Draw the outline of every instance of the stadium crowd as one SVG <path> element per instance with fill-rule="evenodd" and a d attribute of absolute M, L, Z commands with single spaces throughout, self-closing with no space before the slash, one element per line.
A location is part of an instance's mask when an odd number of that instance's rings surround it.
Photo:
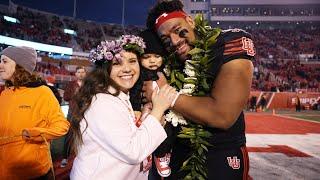
<path fill-rule="evenodd" d="M 255 75 L 252 88 L 253 90 L 274 91 L 296 91 L 296 89 L 308 89 L 312 91 L 319 91 L 320 71 L 320 65 L 309 65 L 303 62 L 319 62 L 320 56 L 320 45 L 318 41 L 320 34 L 318 30 L 307 26 L 304 28 L 294 29 L 282 29 L 278 28 L 266 29 L 250 29 L 249 31 L 253 36 L 255 40 L 255 46 L 257 54 L 255 62 Z M 18 23 L 9 22 L 1 18 L 0 21 L 0 35 L 27 40 L 60 46 L 71 47 L 74 51 L 87 52 L 96 45 L 103 39 L 114 39 L 125 32 L 131 34 L 137 34 L 144 28 L 131 25 L 123 28 L 120 24 L 103 24 L 94 22 L 75 19 L 68 17 L 63 17 L 18 6 L 17 12 L 0 11 L 0 15 L 6 15 L 17 19 Z M 63 75 L 73 75 L 73 72 L 69 72 L 64 66 L 68 66 L 61 63 L 57 64 L 43 63 L 38 63 L 36 70 L 46 75 L 62 74 Z M 64 33 L 64 29 L 72 29 L 77 33 L 73 35 Z M 229 8 L 225 12 L 234 11 L 238 11 Z M 240 8 L 238 12 L 247 12 Z"/>

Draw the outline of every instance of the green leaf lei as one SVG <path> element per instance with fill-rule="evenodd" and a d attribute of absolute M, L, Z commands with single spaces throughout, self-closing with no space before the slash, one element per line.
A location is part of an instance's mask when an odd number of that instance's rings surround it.
<path fill-rule="evenodd" d="M 193 96 L 204 96 L 210 93 L 210 78 L 212 78 L 207 72 L 215 57 L 215 53 L 211 47 L 216 43 L 218 35 L 220 34 L 221 30 L 217 28 L 212 28 L 208 26 L 208 22 L 204 20 L 203 16 L 199 14 L 195 18 L 195 32 L 197 36 L 197 40 L 193 45 L 194 48 L 188 53 L 191 55 L 191 60 L 186 60 L 183 71 L 181 71 L 182 64 L 174 54 L 170 55 L 167 59 L 165 70 L 166 75 L 169 80 L 170 85 L 174 86 L 180 93 Z M 180 170 L 187 173 L 184 179 L 188 179 L 192 180 L 197 179 L 201 180 L 203 179 L 207 179 L 206 159 L 206 155 L 209 146 L 213 146 L 207 141 L 213 135 L 201 125 L 197 124 L 187 120 L 187 125 L 178 121 L 182 125 L 182 129 L 177 137 L 189 140 L 191 151 L 190 157 L 184 162 Z M 169 118 L 166 117 L 167 121 L 172 121 L 172 124 L 176 126 L 173 122 L 174 117 L 175 119 L 184 118 L 176 112 L 170 111 L 171 117 Z"/>

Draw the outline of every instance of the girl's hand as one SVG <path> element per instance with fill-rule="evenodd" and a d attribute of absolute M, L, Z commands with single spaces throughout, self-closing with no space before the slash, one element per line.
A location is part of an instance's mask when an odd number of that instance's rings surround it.
<path fill-rule="evenodd" d="M 154 90 L 152 94 L 152 102 L 153 108 L 151 114 L 153 115 L 160 121 L 163 114 L 171 105 L 171 104 L 175 98 L 178 94 L 174 88 L 166 84 L 167 85 L 162 86 L 159 91 L 157 90 Z M 158 94 L 157 92 L 158 91 Z"/>

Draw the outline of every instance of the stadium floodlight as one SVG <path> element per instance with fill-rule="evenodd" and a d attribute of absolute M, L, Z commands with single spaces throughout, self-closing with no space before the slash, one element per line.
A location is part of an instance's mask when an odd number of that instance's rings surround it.
<path fill-rule="evenodd" d="M 76 36 L 77 34 L 74 30 L 68 29 L 64 29 L 64 33 L 69 34 Z"/>
<path fill-rule="evenodd" d="M 71 58 L 71 56 L 62 54 L 54 53 L 50 53 L 49 52 L 48 57 L 55 59 L 57 59 L 62 60 L 62 59 L 66 60 L 70 60 Z"/>
<path fill-rule="evenodd" d="M 19 23 L 21 22 L 17 19 L 9 16 L 3 16 L 4 20 L 5 20 L 9 22 L 15 23 Z"/>
<path fill-rule="evenodd" d="M 0 35 L 0 44 L 4 44 L 14 46 L 25 46 L 33 48 L 37 50 L 48 52 L 57 53 L 61 54 L 72 55 L 73 53 L 73 52 L 72 48 L 65 47 L 52 45 L 40 43 L 29 41 L 18 39 Z"/>

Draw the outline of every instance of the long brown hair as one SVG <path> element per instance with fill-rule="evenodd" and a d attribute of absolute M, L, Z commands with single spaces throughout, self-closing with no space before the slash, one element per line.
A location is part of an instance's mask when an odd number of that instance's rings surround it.
<path fill-rule="evenodd" d="M 22 86 L 24 86 L 30 83 L 39 81 L 43 81 L 43 79 L 36 74 L 35 73 L 31 73 L 26 70 L 21 66 L 18 64 L 16 64 L 15 71 L 12 76 L 12 80 L 6 80 L 5 82 L 5 86 L 8 87 L 12 87 L 13 85 L 14 89 L 16 89 Z"/>
<path fill-rule="evenodd" d="M 83 119 L 86 124 L 86 130 L 88 123 L 84 115 L 88 108 L 90 107 L 92 99 L 96 94 L 101 93 L 105 93 L 114 95 L 118 95 L 120 91 L 119 92 L 120 87 L 110 78 L 110 74 L 112 66 L 112 61 L 108 61 L 98 66 L 85 77 L 83 84 L 79 89 L 79 90 L 75 95 L 73 100 L 74 102 L 72 108 L 71 106 L 72 112 L 71 125 L 70 129 L 71 137 L 70 135 L 71 150 L 77 154 L 79 146 L 83 144 L 82 133 L 80 128 L 80 124 Z M 107 90 L 110 86 L 116 89 L 116 93 L 111 93 Z"/>

